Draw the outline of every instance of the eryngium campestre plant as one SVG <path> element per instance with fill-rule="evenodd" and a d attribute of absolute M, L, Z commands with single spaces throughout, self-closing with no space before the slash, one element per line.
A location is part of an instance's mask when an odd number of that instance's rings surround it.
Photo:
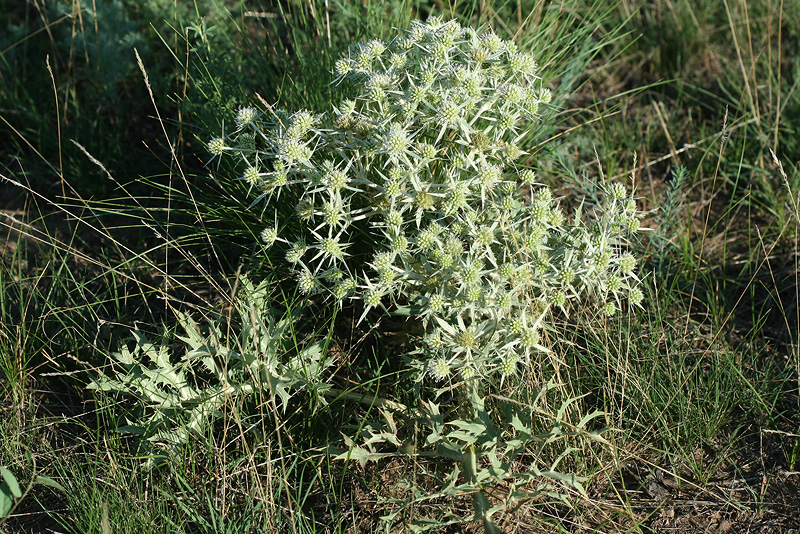
<path fill-rule="evenodd" d="M 281 246 L 302 293 L 324 293 L 339 304 L 346 299 L 361 300 L 365 314 L 373 308 L 405 304 L 418 311 L 426 328 L 421 365 L 433 379 L 444 380 L 456 371 L 465 379 L 499 373 L 502 378 L 511 375 L 537 351 L 545 351 L 539 331 L 550 306 L 566 308 L 573 299 L 595 298 L 606 314 L 613 315 L 625 300 L 637 305 L 641 300 L 634 257 L 624 249 L 628 237 L 639 229 L 635 202 L 621 183 L 608 185 L 603 203 L 584 219 L 581 208 L 569 221 L 549 188 L 538 185 L 535 172 L 517 165 L 524 152 L 518 144 L 532 121 L 540 120 L 540 110 L 552 100 L 550 90 L 542 86 L 535 59 L 490 31 L 469 29 L 433 16 L 427 22 L 416 22 L 388 42 L 376 40 L 354 46 L 335 65 L 335 82 L 349 84 L 353 94 L 328 113 L 240 110 L 232 136 L 212 139 L 208 148 L 216 157 L 231 153 L 243 167 L 242 178 L 257 196 L 252 205 L 264 202 L 265 218 L 273 221 L 260 233 L 265 247 Z M 280 220 L 279 202 L 294 202 L 293 220 Z M 279 235 L 288 228 L 300 230 Z"/>

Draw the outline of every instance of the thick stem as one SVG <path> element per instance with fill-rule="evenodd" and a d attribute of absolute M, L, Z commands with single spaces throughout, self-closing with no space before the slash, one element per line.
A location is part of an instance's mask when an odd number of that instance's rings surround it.
<path fill-rule="evenodd" d="M 473 495 L 473 507 L 477 516 L 483 520 L 484 527 L 486 534 L 502 534 L 501 530 L 491 519 L 489 511 L 491 507 L 488 498 L 482 488 L 479 487 L 476 474 L 477 468 L 477 456 L 474 444 L 469 446 L 468 450 L 462 455 L 462 466 L 466 480 L 478 490 Z M 484 410 L 484 404 L 476 385 L 473 381 L 469 388 L 469 395 L 473 410 L 473 415 L 475 420 L 480 420 L 480 412 Z"/>
<path fill-rule="evenodd" d="M 483 489 L 478 489 L 473 495 L 473 507 L 477 516 L 483 520 L 484 527 L 486 534 L 503 534 L 499 528 L 491 519 L 489 514 L 490 504 L 488 499 Z M 477 487 L 476 464 L 476 460 L 475 445 L 470 445 L 468 449 L 464 454 L 462 458 L 462 464 L 465 477 L 470 484 Z"/>

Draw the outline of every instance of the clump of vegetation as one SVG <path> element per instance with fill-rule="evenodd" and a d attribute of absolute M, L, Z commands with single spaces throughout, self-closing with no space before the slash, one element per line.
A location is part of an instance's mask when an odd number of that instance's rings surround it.
<path fill-rule="evenodd" d="M 421 417 L 433 429 L 427 444 L 447 450 L 462 462 L 468 490 L 476 493 L 476 510 L 492 532 L 491 511 L 480 486 L 487 477 L 497 482 L 520 477 L 509 474 L 508 461 L 533 443 L 560 436 L 559 426 L 540 437 L 515 415 L 515 439 L 507 441 L 493 425 L 480 393 L 511 381 L 521 365 L 530 367 L 548 352 L 541 331 L 553 309 L 567 310 L 571 302 L 595 299 L 608 317 L 627 301 L 637 306 L 643 298 L 636 273 L 637 260 L 625 245 L 641 226 L 634 199 L 620 182 L 608 186 L 602 202 L 584 220 L 582 204 L 571 219 L 563 213 L 551 189 L 538 182 L 536 172 L 520 164 L 525 149 L 517 144 L 551 99 L 550 90 L 542 86 L 536 60 L 493 32 L 463 27 L 457 22 L 431 17 L 386 42 L 377 40 L 354 46 L 335 65 L 336 83 L 349 84 L 352 95 L 328 113 L 240 108 L 234 133 L 209 140 L 208 148 L 215 158 L 232 157 L 242 168 L 242 176 L 270 223 L 259 232 L 264 249 L 279 247 L 302 295 L 322 294 L 334 306 L 353 299 L 363 307 L 362 320 L 371 309 L 409 313 L 422 320 L 424 335 L 410 364 L 437 382 L 457 380 L 469 390 L 457 399 L 471 407 L 472 420 L 444 420 L 428 406 Z M 399 444 L 397 436 L 383 431 L 366 436 L 370 449 L 352 449 L 341 457 L 365 459 L 385 457 L 372 449 L 377 442 Z M 492 469 L 484 473 L 476 457 L 476 442 L 480 455 L 489 455 Z M 462 429 L 454 433 L 444 432 L 445 423 Z M 536 469 L 523 477 L 527 481 L 542 474 Z M 559 425 L 562 420 L 570 399 L 559 411 Z M 590 419 L 584 419 L 575 427 L 578 434 Z M 552 469 L 551 477 L 568 480 Z M 568 479 L 579 488 L 579 476 Z"/>
<path fill-rule="evenodd" d="M 201 532 L 549 531 L 798 530 L 798 410 L 798 190 L 797 87 L 800 4 L 775 0 L 759 3 L 621 2 L 381 2 L 169 0 L 6 2 L 0 16 L 0 131 L 0 531 Z"/>
<path fill-rule="evenodd" d="M 531 353 L 546 352 L 539 329 L 551 307 L 566 308 L 570 301 L 595 297 L 607 315 L 613 315 L 623 302 L 641 303 L 635 258 L 626 248 L 627 241 L 640 227 L 635 201 L 620 183 L 609 185 L 603 202 L 585 222 L 580 208 L 571 220 L 563 213 L 550 188 L 540 184 L 534 171 L 519 164 L 525 150 L 517 144 L 530 123 L 540 119 L 540 109 L 551 102 L 550 90 L 541 86 L 536 60 L 493 32 L 462 27 L 458 22 L 431 17 L 426 23 L 419 22 L 387 43 L 378 39 L 352 47 L 336 64 L 337 83 L 351 83 L 353 95 L 329 113 L 317 115 L 307 110 L 267 113 L 248 106 L 237 112 L 235 133 L 213 139 L 207 144 L 214 157 L 231 156 L 243 167 L 242 178 L 251 188 L 270 223 L 260 234 L 265 248 L 281 246 L 302 294 L 324 293 L 335 304 L 351 298 L 363 304 L 365 315 L 371 308 L 410 307 L 427 326 L 423 351 L 429 375 L 440 382 L 456 371 L 465 380 L 514 375 L 519 363 L 530 363 Z"/>

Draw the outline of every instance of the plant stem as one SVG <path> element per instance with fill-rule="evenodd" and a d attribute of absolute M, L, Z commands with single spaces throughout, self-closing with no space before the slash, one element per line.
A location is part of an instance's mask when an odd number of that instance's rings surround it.
<path fill-rule="evenodd" d="M 335 388 L 328 388 L 323 394 L 327 397 L 341 398 L 362 403 L 368 406 L 374 406 L 380 408 L 386 408 L 400 412 L 406 412 L 408 409 L 404 404 L 387 399 L 350 391 L 346 391 Z"/>
<path fill-rule="evenodd" d="M 491 519 L 489 514 L 490 504 L 486 495 L 482 489 L 478 489 L 473 495 L 473 506 L 477 516 L 483 520 L 484 527 L 486 534 L 503 534 L 499 528 Z M 478 486 L 476 472 L 476 460 L 475 445 L 470 445 L 467 451 L 462 458 L 462 464 L 465 477 L 471 485 Z"/>
<path fill-rule="evenodd" d="M 473 495 L 473 506 L 477 517 L 483 519 L 484 529 L 487 534 L 502 534 L 500 528 L 491 520 L 490 513 L 490 503 L 484 491 L 479 485 L 477 478 L 477 457 L 474 443 L 472 443 L 462 457 L 462 464 L 465 477 L 469 484 L 478 489 Z M 473 409 L 474 420 L 479 421 L 481 412 L 485 411 L 484 403 L 479 391 L 476 383 L 472 382 L 469 387 L 469 396 Z"/>

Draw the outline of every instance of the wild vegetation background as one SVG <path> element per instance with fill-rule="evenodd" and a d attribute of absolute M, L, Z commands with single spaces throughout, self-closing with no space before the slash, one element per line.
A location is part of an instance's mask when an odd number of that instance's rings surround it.
<path fill-rule="evenodd" d="M 800 55 L 800 4 L 779 0 L 564 2 L 410 2 L 154 0 L 6 0 L 0 4 L 0 462 L 25 489 L 43 475 L 64 489 L 34 483 L 0 527 L 9 532 L 405 532 L 418 517 L 441 517 L 446 508 L 469 512 L 469 498 L 420 502 L 386 524 L 387 498 L 400 481 L 437 468 L 411 457 L 362 466 L 332 460 L 329 447 L 342 447 L 342 435 L 375 414 L 356 397 L 389 398 L 397 371 L 383 356 L 404 351 L 403 321 L 395 318 L 355 326 L 353 309 L 331 316 L 313 308 L 297 310 L 293 339 L 321 338 L 337 363 L 329 382 L 344 394 L 324 400 L 312 393 L 294 396 L 285 412 L 261 397 L 224 406 L 224 416 L 161 467 L 148 467 L 136 437 L 116 430 L 136 415 L 136 402 L 86 389 L 135 330 L 178 349 L 178 311 L 200 322 L 232 316 L 242 275 L 262 279 L 272 272 L 255 245 L 262 224 L 234 170 L 207 164 L 206 140 L 230 127 L 243 104 L 323 111 L 339 101 L 344 88 L 330 84 L 332 65 L 349 44 L 389 35 L 433 14 L 491 28 L 537 58 L 555 99 L 547 124 L 533 136 L 527 163 L 568 204 L 597 194 L 597 184 L 618 180 L 637 191 L 649 230 L 635 246 L 646 288 L 644 308 L 602 319 L 590 305 L 561 318 L 551 346 L 561 362 L 560 377 L 585 412 L 603 409 L 609 447 L 586 447 L 570 468 L 588 477 L 587 494 L 563 501 L 527 500 L 495 517 L 504 531 L 781 532 L 800 529 L 800 379 L 798 253 L 800 238 Z M 291 310 L 296 296 L 277 276 L 270 296 L 278 309 Z M 447 532 L 480 530 L 479 523 L 440 528 Z"/>

